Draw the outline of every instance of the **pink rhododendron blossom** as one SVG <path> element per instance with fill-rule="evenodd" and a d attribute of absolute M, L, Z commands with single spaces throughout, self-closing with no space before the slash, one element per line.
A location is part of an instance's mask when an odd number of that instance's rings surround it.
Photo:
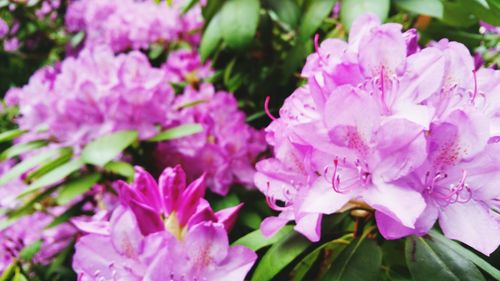
<path fill-rule="evenodd" d="M 120 183 L 118 187 L 122 204 L 113 212 L 109 221 L 99 221 L 78 224 L 89 234 L 80 238 L 76 245 L 76 252 L 73 259 L 73 267 L 82 280 L 243 280 L 257 258 L 255 253 L 242 246 L 229 246 L 227 232 L 241 206 L 214 213 L 207 202 L 202 198 L 205 190 L 204 176 L 187 185 L 184 172 L 180 166 L 164 169 L 158 183 L 146 172 L 140 168 L 136 168 L 136 178 L 132 184 Z"/>
<path fill-rule="evenodd" d="M 180 49 L 169 53 L 167 61 L 163 64 L 162 68 L 166 71 L 170 82 L 179 83 L 183 82 L 196 83 L 209 77 L 213 75 L 214 73 L 210 66 L 210 62 L 202 63 L 199 55 L 197 51 L 184 49 Z"/>
<path fill-rule="evenodd" d="M 78 0 L 70 4 L 66 16 L 66 26 L 71 31 L 86 31 L 85 46 L 90 47 L 101 45 L 109 46 L 115 52 L 131 49 L 147 49 L 151 43 L 167 43 L 181 39 L 186 39 L 191 42 L 199 42 L 199 36 L 193 36 L 188 33 L 202 27 L 201 8 L 195 7 L 185 15 L 182 14 L 183 1 L 175 1 L 171 6 L 164 1 L 158 3 L 152 0 L 143 1 L 125 0 Z"/>
<path fill-rule="evenodd" d="M 20 128 L 30 130 L 25 139 L 50 138 L 61 144 L 78 147 L 98 137 L 114 131 L 133 129 L 137 130 L 141 139 L 152 137 L 158 132 L 157 125 L 166 123 L 166 113 L 170 108 L 174 95 L 173 90 L 168 84 L 167 76 L 162 70 L 151 67 L 146 56 L 138 51 L 116 56 L 106 47 L 83 50 L 77 58 L 67 58 L 60 64 L 43 68 L 35 73 L 26 87 L 10 89 L 5 100 L 10 104 L 19 106 L 21 116 L 17 120 Z"/>
<path fill-rule="evenodd" d="M 500 226 L 490 206 L 497 206 L 500 190 L 493 186 L 500 176 L 500 163 L 492 157 L 498 149 L 498 73 L 492 70 L 475 70 L 471 55 L 462 44 L 443 40 L 423 49 L 416 47 L 416 33 L 411 30 L 403 33 L 400 25 L 392 23 L 381 25 L 376 17 L 370 14 L 359 17 L 352 27 L 348 43 L 335 39 L 325 40 L 308 59 L 302 73 L 308 80 L 307 85 L 296 90 L 286 101 L 280 111 L 280 118 L 275 119 L 266 130 L 268 143 L 274 146 L 274 157 L 257 163 L 256 185 L 266 194 L 269 205 L 280 213 L 278 217 L 267 218 L 260 228 L 268 236 L 293 219 L 296 223 L 295 229 L 314 241 L 320 239 L 320 224 L 322 215 L 339 211 L 350 202 L 363 201 L 374 209 L 380 233 L 389 240 L 412 234 L 425 234 L 438 219 L 444 233 L 450 238 L 459 240 L 486 254 L 493 252 L 500 243 Z M 475 227 L 464 227 L 472 223 Z"/>
<path fill-rule="evenodd" d="M 173 108 L 177 110 L 171 116 L 173 121 L 172 125 L 178 124 L 197 123 L 203 127 L 203 131 L 190 136 L 159 144 L 156 156 L 158 164 L 161 168 L 178 164 L 190 168 L 186 172 L 189 180 L 193 180 L 206 172 L 208 186 L 215 192 L 223 195 L 227 194 L 232 183 L 252 184 L 255 171 L 253 164 L 257 157 L 266 147 L 262 133 L 245 123 L 245 114 L 238 109 L 237 101 L 232 94 L 220 91 L 216 92 L 213 86 L 207 83 L 200 85 L 198 90 L 190 86 L 185 89 L 184 93 L 176 98 Z"/>

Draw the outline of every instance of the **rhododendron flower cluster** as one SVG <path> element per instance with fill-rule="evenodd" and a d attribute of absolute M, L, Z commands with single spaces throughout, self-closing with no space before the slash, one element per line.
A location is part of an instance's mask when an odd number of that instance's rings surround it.
<path fill-rule="evenodd" d="M 186 88 L 183 94 L 178 96 L 174 102 L 173 108 L 178 110 L 172 116 L 173 124 L 194 123 L 200 124 L 203 128 L 202 132 L 176 140 L 160 143 L 155 156 L 160 167 L 164 167 L 179 164 L 189 168 L 187 172 L 188 178 L 192 180 L 207 172 L 207 182 L 213 192 L 223 195 L 227 194 L 232 183 L 252 184 L 255 171 L 253 163 L 257 157 L 266 147 L 262 132 L 256 130 L 245 123 L 245 114 L 238 110 L 237 101 L 232 94 L 221 91 L 216 92 L 213 85 L 204 83 L 197 90 L 190 86 Z"/>
<path fill-rule="evenodd" d="M 108 47 L 98 47 L 83 50 L 77 58 L 67 58 L 59 65 L 44 67 L 32 76 L 28 85 L 10 90 L 7 95 L 7 100 L 10 105 L 18 105 L 21 115 L 17 121 L 20 127 L 31 131 L 25 138 L 51 138 L 62 145 L 79 146 L 87 143 L 91 140 L 110 132 L 127 129 L 136 129 L 141 139 L 152 137 L 159 131 L 156 126 L 166 122 L 166 117 L 175 93 L 168 83 L 166 73 L 160 69 L 151 67 L 146 56 L 138 51 L 115 56 Z"/>
<path fill-rule="evenodd" d="M 500 72 L 490 69 L 475 70 L 472 57 L 464 45 L 444 39 L 420 51 L 416 44 L 416 33 L 411 30 L 402 34 L 401 25 L 392 23 L 382 24 L 373 14 L 359 17 L 352 27 L 348 43 L 335 39 L 325 40 L 308 59 L 302 73 L 308 80 L 307 85 L 296 90 L 286 101 L 280 111 L 280 118 L 275 119 L 267 129 L 267 141 L 274 146 L 275 157 L 258 162 L 255 183 L 268 198 L 269 205 L 280 213 L 278 217 L 266 218 L 261 227 L 266 234 L 272 234 L 289 221 L 296 220 L 295 229 L 314 241 L 320 240 L 321 217 L 352 206 L 368 204 L 374 211 L 380 233 L 387 239 L 395 239 L 412 234 L 425 235 L 437 220 L 446 237 L 459 240 L 488 255 L 500 245 L 500 226 L 497 213 L 490 209 L 499 205 L 500 191 L 497 185 L 500 178 L 500 160 L 497 156 L 500 151 L 500 87 Z"/>
<path fill-rule="evenodd" d="M 124 0 L 79 0 L 71 2 L 66 15 L 66 25 L 71 32 L 84 31 L 86 35 L 85 46 L 90 47 L 98 45 L 107 45 L 116 52 L 131 49 L 147 49 L 151 43 L 168 43 L 181 39 L 188 39 L 194 42 L 199 40 L 199 36 L 193 36 L 189 34 L 203 26 L 200 7 L 196 7 L 189 11 L 186 15 L 182 15 L 182 7 L 185 1 L 173 1 L 172 5 L 164 1 L 158 2 L 151 0 L 144 1 Z"/>
<path fill-rule="evenodd" d="M 157 183 L 148 173 L 137 166 L 135 180 L 131 185 L 121 181 L 117 185 L 122 205 L 113 211 L 109 220 L 86 222 L 75 222 L 81 229 L 89 233 L 79 239 L 76 245 L 76 251 L 73 261 L 73 267 L 81 280 L 243 280 L 257 258 L 256 254 L 243 246 L 229 246 L 227 234 L 241 205 L 214 213 L 208 202 L 203 199 L 205 188 L 205 176 L 200 177 L 186 186 L 186 177 L 181 166 L 164 170 Z"/>

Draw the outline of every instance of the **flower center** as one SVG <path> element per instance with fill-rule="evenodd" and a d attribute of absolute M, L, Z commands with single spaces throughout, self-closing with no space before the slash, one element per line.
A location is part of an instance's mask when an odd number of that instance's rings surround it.
<path fill-rule="evenodd" d="M 435 199 L 438 204 L 444 207 L 454 203 L 466 203 L 471 200 L 472 196 L 471 190 L 466 183 L 467 173 L 464 169 L 460 181 L 456 184 L 451 184 L 448 186 L 438 184 L 449 176 L 446 173 L 438 172 L 432 177 L 430 172 L 426 172 L 425 183 L 425 189 L 424 191 Z"/>

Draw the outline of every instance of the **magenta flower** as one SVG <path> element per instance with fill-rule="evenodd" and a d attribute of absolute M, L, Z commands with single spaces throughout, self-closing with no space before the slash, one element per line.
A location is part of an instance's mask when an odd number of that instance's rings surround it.
<path fill-rule="evenodd" d="M 136 168 L 137 175 L 131 186 L 121 181 L 119 188 L 122 205 L 113 212 L 110 222 L 100 221 L 85 223 L 81 222 L 76 224 L 83 230 L 91 233 L 78 240 L 73 265 L 81 280 L 105 279 L 111 280 L 178 280 L 242 280 L 257 258 L 256 254 L 242 246 L 229 247 L 227 234 L 241 205 L 214 213 L 207 202 L 202 198 L 205 189 L 203 176 L 186 187 L 184 171 L 179 167 L 165 169 L 161 176 L 158 184 L 149 174 L 140 168 Z"/>
<path fill-rule="evenodd" d="M 182 16 L 182 4 L 177 1 L 171 6 L 164 1 L 158 4 L 154 1 L 112 0 L 79 0 L 72 3 L 68 8 L 66 19 L 66 25 L 70 31 L 86 31 L 85 47 L 93 47 L 99 45 L 109 46 L 115 52 L 124 51 L 129 48 L 136 49 L 147 49 L 151 43 L 169 43 L 186 37 L 189 41 L 197 42 L 199 38 L 190 38 L 189 32 L 202 28 L 201 8 L 196 7 Z"/>
<path fill-rule="evenodd" d="M 206 172 L 207 184 L 211 190 L 224 196 L 228 192 L 231 184 L 235 183 L 252 184 L 255 171 L 253 164 L 257 157 L 266 147 L 261 132 L 254 129 L 245 122 L 245 114 L 238 109 L 237 101 L 232 94 L 220 91 L 216 92 L 212 84 L 201 84 L 198 91 L 189 85 L 182 95 L 178 96 L 174 104 L 175 111 L 171 115 L 172 124 L 198 123 L 203 127 L 203 131 L 194 135 L 159 144 L 156 155 L 156 159 L 160 168 L 180 164 L 186 167 L 191 167 L 186 172 L 189 180 L 193 180 Z"/>
<path fill-rule="evenodd" d="M 348 43 L 330 38 L 317 47 L 317 52 L 309 57 L 302 73 L 308 80 L 308 85 L 298 89 L 288 98 L 280 111 L 280 118 L 274 120 L 266 130 L 268 143 L 274 146 L 274 158 L 263 160 L 257 164 L 256 186 L 267 195 L 269 205 L 280 213 L 278 217 L 267 218 L 260 227 L 265 234 L 272 234 L 292 219 L 296 221 L 295 229 L 314 241 L 319 240 L 321 215 L 340 211 L 361 201 L 374 209 L 378 227 L 384 238 L 393 239 L 412 234 L 425 234 L 438 218 L 443 231 L 448 237 L 459 240 L 487 254 L 495 250 L 500 242 L 497 238 L 486 241 L 480 237 L 500 237 L 500 228 L 490 209 L 498 204 L 499 191 L 490 187 L 489 180 L 500 176 L 499 165 L 490 155 L 499 139 L 498 122 L 498 73 L 492 70 L 482 70 L 475 72 L 472 58 L 466 48 L 461 44 L 444 40 L 421 50 L 415 46 L 415 31 L 402 32 L 399 24 L 381 24 L 373 15 L 360 16 L 353 25 Z M 482 227 L 465 230 L 463 219 L 471 219 L 475 215 Z"/>
<path fill-rule="evenodd" d="M 213 75 L 214 71 L 210 68 L 210 62 L 202 63 L 199 55 L 197 51 L 191 50 L 182 49 L 170 52 L 167 61 L 163 64 L 162 68 L 166 71 L 170 82 L 179 83 L 184 82 L 197 83 Z"/>
<path fill-rule="evenodd" d="M 31 139 L 42 138 L 52 138 L 62 145 L 73 146 L 77 148 L 100 136 L 115 131 L 129 129 L 137 130 L 141 139 L 152 137 L 158 132 L 157 125 L 164 124 L 174 95 L 173 90 L 168 84 L 166 75 L 162 70 L 151 67 L 146 57 L 141 52 L 134 52 L 124 55 L 115 56 L 107 47 L 83 50 L 77 58 L 67 58 L 60 65 L 42 68 L 31 77 L 29 84 L 20 89 L 16 88 L 9 90 L 6 98 L 9 105 L 19 105 L 21 116 L 17 121 L 22 129 L 31 130 L 25 138 Z"/>

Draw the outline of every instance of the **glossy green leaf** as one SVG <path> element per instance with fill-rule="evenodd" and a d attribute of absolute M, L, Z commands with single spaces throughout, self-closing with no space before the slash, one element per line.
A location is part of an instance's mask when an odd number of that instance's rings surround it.
<path fill-rule="evenodd" d="M 303 258 L 294 268 L 291 273 L 292 279 L 294 281 L 299 281 L 303 280 L 320 255 L 328 252 L 329 259 L 334 260 L 345 248 L 352 240 L 352 234 L 347 235 L 347 236 L 325 243 L 318 247 L 313 251 Z"/>
<path fill-rule="evenodd" d="M 192 123 L 194 124 L 185 124 L 165 130 L 149 140 L 149 141 L 156 142 L 171 140 L 180 138 L 192 135 L 200 132 L 203 131 L 203 127 L 199 124 L 198 124 Z"/>
<path fill-rule="evenodd" d="M 41 240 L 37 240 L 31 244 L 24 247 L 19 254 L 20 257 L 25 260 L 30 261 L 40 250 L 42 245 L 42 241 Z"/>
<path fill-rule="evenodd" d="M 110 162 L 104 166 L 105 171 L 110 172 L 114 174 L 122 176 L 128 179 L 129 180 L 133 180 L 135 172 L 134 167 L 130 164 L 126 162 L 116 161 L 112 161 Z"/>
<path fill-rule="evenodd" d="M 24 173 L 40 164 L 44 162 L 49 161 L 54 157 L 60 154 L 59 150 L 48 150 L 50 151 L 45 151 L 38 154 L 30 157 L 24 160 L 16 165 L 10 169 L 0 177 L 0 187 L 12 180 L 19 177 Z"/>
<path fill-rule="evenodd" d="M 76 197 L 84 193 L 89 190 L 100 180 L 101 176 L 99 173 L 92 173 L 87 175 L 74 179 L 64 184 L 60 187 L 60 191 L 58 197 L 57 195 L 56 202 L 60 205 L 64 205 L 68 203 Z"/>
<path fill-rule="evenodd" d="M 70 148 L 64 148 L 60 150 L 60 156 L 52 160 L 45 163 L 35 170 L 29 173 L 25 180 L 25 181 L 29 182 L 42 176 L 58 167 L 67 162 L 71 159 L 72 155 L 72 149 Z"/>
<path fill-rule="evenodd" d="M 0 133 L 0 143 L 10 141 L 23 134 L 27 131 L 24 130 L 16 129 L 12 130 L 11 130 Z"/>
<path fill-rule="evenodd" d="M 434 240 L 438 243 L 445 245 L 455 251 L 456 253 L 472 262 L 477 266 L 489 274 L 496 279 L 500 281 L 500 270 L 497 269 L 471 251 L 465 248 L 458 243 L 454 241 L 447 238 L 435 230 L 431 230 L 428 234 Z"/>
<path fill-rule="evenodd" d="M 288 233 L 281 239 L 274 244 L 264 255 L 258 264 L 252 277 L 251 281 L 264 281 L 271 280 L 282 270 L 294 260 L 308 248 L 310 244 L 309 240 L 300 234 L 294 231 Z"/>
<path fill-rule="evenodd" d="M 300 8 L 295 0 L 282 0 L 278 1 L 269 1 L 269 4 L 272 10 L 278 15 L 279 19 L 293 28 L 298 25 L 300 18 L 301 13 Z"/>
<path fill-rule="evenodd" d="M 259 20 L 260 4 L 260 0 L 227 0 L 222 8 L 220 12 L 220 28 L 224 42 L 226 42 L 229 47 L 236 49 L 241 49 L 246 47 L 254 38 L 257 28 Z"/>
<path fill-rule="evenodd" d="M 302 17 L 299 28 L 299 40 L 304 41 L 311 37 L 321 25 L 324 19 L 331 14 L 333 8 L 337 0 L 311 0 L 307 2 L 304 14 Z"/>
<path fill-rule="evenodd" d="M 22 197 L 35 191 L 41 188 L 49 186 L 57 183 L 65 178 L 74 172 L 80 169 L 84 164 L 78 159 L 66 163 L 60 166 L 48 173 L 41 177 L 35 181 L 17 197 Z"/>
<path fill-rule="evenodd" d="M 233 245 L 240 245 L 249 248 L 254 251 L 257 251 L 263 248 L 273 244 L 282 239 L 286 235 L 293 231 L 293 226 L 285 226 L 279 231 L 271 237 L 264 237 L 260 229 L 258 229 L 245 235 L 233 243 Z"/>
<path fill-rule="evenodd" d="M 427 15 L 433 17 L 438 18 L 442 18 L 444 10 L 442 1 L 430 0 L 394 0 L 394 2 L 398 8 L 417 14 Z"/>
<path fill-rule="evenodd" d="M 362 15 L 368 12 L 370 12 L 378 16 L 382 22 L 386 19 L 389 13 L 390 7 L 390 0 L 342 0 L 342 7 L 340 13 L 340 17 L 343 24 L 350 30 L 352 24 L 358 16 Z"/>
<path fill-rule="evenodd" d="M 15 157 L 20 155 L 24 153 L 44 146 L 47 145 L 47 142 L 42 140 L 35 140 L 37 141 L 33 141 L 25 143 L 20 143 L 15 145 L 8 148 L 0 154 L 0 161 L 1 161 Z"/>
<path fill-rule="evenodd" d="M 114 159 L 125 149 L 137 140 L 138 134 L 136 131 L 120 131 L 107 135 L 103 136 L 93 141 L 86 145 L 81 154 L 81 158 L 84 163 L 90 164 L 98 166 L 103 166 L 110 161 Z"/>
<path fill-rule="evenodd" d="M 382 262 L 382 251 L 375 241 L 361 238 L 362 239 L 355 239 L 342 251 L 323 278 L 326 281 L 374 281 L 378 280 L 379 275 Z"/>
<path fill-rule="evenodd" d="M 405 248 L 405 256 L 407 264 L 414 281 L 442 280 L 457 281 L 473 280 L 478 281 L 485 280 L 481 273 L 473 263 L 459 255 L 453 250 L 442 243 L 438 243 L 427 238 L 414 236 L 411 236 L 406 239 Z"/>
<path fill-rule="evenodd" d="M 208 24 L 204 32 L 203 33 L 201 42 L 199 50 L 202 61 L 206 61 L 206 60 L 215 50 L 219 45 L 222 40 L 222 36 L 220 26 L 220 13 L 217 13 L 211 20 Z"/>

